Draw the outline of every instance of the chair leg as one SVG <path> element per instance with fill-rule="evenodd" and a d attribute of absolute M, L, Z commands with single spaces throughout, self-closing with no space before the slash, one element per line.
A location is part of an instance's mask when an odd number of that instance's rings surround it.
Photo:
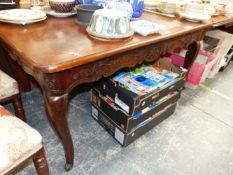
<path fill-rule="evenodd" d="M 36 169 L 38 175 L 49 175 L 49 170 L 47 160 L 45 156 L 44 147 L 42 147 L 39 151 L 34 154 L 33 159 L 34 165 Z"/>
<path fill-rule="evenodd" d="M 16 114 L 17 117 L 24 121 L 26 121 L 26 119 L 22 103 L 21 98 L 19 94 L 18 95 L 17 93 L 16 98 L 13 99 L 13 104 Z"/>

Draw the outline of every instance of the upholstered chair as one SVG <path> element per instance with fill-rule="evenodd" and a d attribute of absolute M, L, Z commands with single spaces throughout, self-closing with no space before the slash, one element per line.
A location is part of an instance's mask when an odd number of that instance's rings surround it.
<path fill-rule="evenodd" d="M 10 175 L 18 171 L 22 167 L 31 159 L 33 160 L 38 175 L 48 175 L 49 173 L 47 161 L 44 152 L 44 148 L 42 144 L 42 138 L 40 134 L 34 129 L 18 118 L 14 116 L 4 108 L 5 107 L 0 106 L 0 175 Z"/>
<path fill-rule="evenodd" d="M 12 78 L 6 74 L 2 71 L 0 69 L 0 103 L 7 102 L 12 102 L 14 107 L 15 111 L 17 117 L 24 121 L 26 120 L 22 104 L 20 96 L 17 82 Z"/>

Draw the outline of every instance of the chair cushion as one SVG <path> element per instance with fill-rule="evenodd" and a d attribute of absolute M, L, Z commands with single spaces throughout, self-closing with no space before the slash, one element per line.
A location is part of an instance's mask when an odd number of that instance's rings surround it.
<path fill-rule="evenodd" d="M 0 99 L 3 99 L 19 93 L 18 86 L 17 82 L 12 78 L 6 74 L 2 71 L 0 69 Z"/>
<path fill-rule="evenodd" d="M 19 160 L 22 161 L 26 159 L 36 152 L 41 148 L 42 142 L 42 138 L 40 134 L 34 129 L 21 120 L 14 116 L 10 115 L 10 113 L 5 109 L 1 106 L 0 107 L 0 161 L 0 174 L 4 172 L 8 169 L 9 170 L 13 165 L 13 167 L 17 164 L 15 163 L 20 163 Z"/>
<path fill-rule="evenodd" d="M 1 117 L 5 116 L 12 117 L 12 113 L 11 113 L 3 107 L 0 105 L 0 117 Z"/>

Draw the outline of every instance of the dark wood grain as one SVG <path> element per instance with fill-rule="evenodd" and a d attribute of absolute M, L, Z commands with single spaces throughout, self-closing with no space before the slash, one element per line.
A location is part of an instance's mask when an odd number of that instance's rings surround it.
<path fill-rule="evenodd" d="M 192 23 L 172 18 L 164 17 L 148 13 L 144 13 L 142 18 L 148 20 L 166 25 L 167 29 L 162 32 L 162 34 L 156 34 L 145 37 L 135 35 L 132 40 L 116 42 L 106 42 L 95 40 L 87 36 L 87 33 L 84 27 L 77 25 L 74 21 L 75 18 L 66 18 L 62 19 L 58 18 L 49 18 L 45 21 L 31 25 L 21 26 L 12 25 L 1 23 L 0 26 L 0 38 L 5 42 L 5 48 L 15 52 L 11 53 L 20 57 L 19 62 L 27 67 L 31 70 L 47 73 L 52 73 L 57 72 L 95 61 L 114 55 L 134 49 L 166 40 L 189 33 L 193 31 L 197 31 L 210 26 L 210 23 Z"/>
<path fill-rule="evenodd" d="M 47 160 L 45 154 L 44 147 L 41 148 L 41 149 L 34 154 L 32 158 L 34 163 L 34 165 L 36 169 L 38 175 L 49 175 L 49 170 Z"/>
<path fill-rule="evenodd" d="M 14 107 L 15 113 L 15 115 L 19 118 L 24 121 L 26 121 L 26 119 L 22 103 L 20 94 L 15 94 L 4 98 L 0 98 L 0 103 L 7 103 L 12 102 Z"/>

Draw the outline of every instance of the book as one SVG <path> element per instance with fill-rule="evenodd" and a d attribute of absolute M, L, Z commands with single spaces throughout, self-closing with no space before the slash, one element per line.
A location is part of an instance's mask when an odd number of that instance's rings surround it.
<path fill-rule="evenodd" d="M 122 72 L 117 75 L 113 77 L 113 81 L 118 82 L 120 86 L 121 86 L 137 94 L 143 94 L 151 92 L 157 89 L 161 88 L 169 83 L 170 83 L 175 80 L 178 76 L 178 74 L 166 70 L 154 65 L 142 65 L 141 67 L 137 67 L 132 70 L 128 72 Z"/>

